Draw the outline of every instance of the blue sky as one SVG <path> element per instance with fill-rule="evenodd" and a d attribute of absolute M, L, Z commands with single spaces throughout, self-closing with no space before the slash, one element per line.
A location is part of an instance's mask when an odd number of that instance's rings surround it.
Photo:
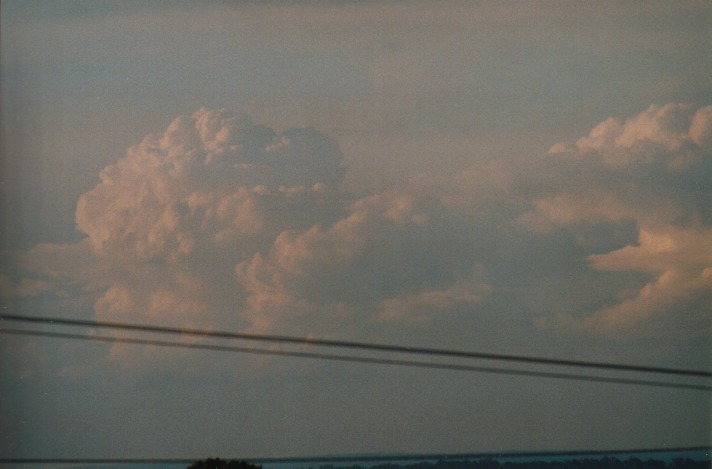
<path fill-rule="evenodd" d="M 1 20 L 2 172 L 0 302 L 11 313 L 317 337 L 709 370 L 712 297 L 712 101 L 712 8 L 706 2 L 469 2 L 447 1 L 363 2 L 164 2 L 4 1 Z M 710 442 L 710 399 L 706 393 L 287 359 L 2 336 L 0 452 L 3 457 L 291 456 L 334 453 L 605 449 L 702 445 Z"/>

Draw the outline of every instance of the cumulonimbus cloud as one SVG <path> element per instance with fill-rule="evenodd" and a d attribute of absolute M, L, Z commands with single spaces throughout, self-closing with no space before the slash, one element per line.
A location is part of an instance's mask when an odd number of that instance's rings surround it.
<path fill-rule="evenodd" d="M 448 246 L 442 232 L 445 207 L 438 196 L 393 190 L 358 198 L 338 185 L 344 173 L 343 155 L 334 140 L 312 129 L 293 129 L 280 133 L 227 111 L 200 110 L 191 116 L 179 116 L 163 132 L 149 135 L 118 161 L 102 171 L 100 184 L 80 197 L 76 212 L 77 227 L 88 237 L 77 245 L 37 247 L 25 263 L 44 273 L 57 268 L 98 294 L 94 304 L 95 315 L 102 320 L 159 323 L 196 327 L 219 327 L 242 330 L 329 334 L 348 322 L 400 320 L 409 317 L 422 303 L 432 310 L 466 302 L 476 303 L 477 295 L 470 295 L 460 273 L 468 272 L 467 257 L 456 254 L 460 246 Z"/>
<path fill-rule="evenodd" d="M 218 239 L 229 237 L 231 229 L 245 235 L 268 236 L 281 223 L 281 217 L 270 217 L 268 208 L 283 209 L 282 213 L 291 211 L 289 205 L 314 205 L 315 201 L 304 200 L 321 189 L 319 185 L 338 183 L 344 172 L 342 156 L 335 141 L 312 129 L 291 129 L 279 135 L 270 129 L 226 112 L 201 109 L 192 116 L 179 117 L 162 133 L 147 136 L 140 144 L 130 149 L 125 157 L 102 171 L 100 184 L 80 198 L 76 213 L 77 227 L 89 237 L 94 253 L 103 256 L 116 256 L 137 261 L 147 261 L 168 256 L 190 255 L 196 244 L 194 237 L 198 232 L 211 233 Z M 303 224 L 313 220 L 306 209 Z"/>
<path fill-rule="evenodd" d="M 523 322 L 532 321 L 537 276 L 593 270 L 603 276 L 614 273 L 641 273 L 649 279 L 594 305 L 572 300 L 581 308 L 564 321 L 584 333 L 621 334 L 657 325 L 674 323 L 678 332 L 700 327 L 699 311 L 709 311 L 712 264 L 708 249 L 712 242 L 712 107 L 698 109 L 678 104 L 653 106 L 631 119 L 608 119 L 576 142 L 555 144 L 548 155 L 526 171 L 503 160 L 462 172 L 446 187 L 404 188 L 356 197 L 339 184 L 345 172 L 343 156 L 336 141 L 312 129 L 294 129 L 279 133 L 233 113 L 205 109 L 174 120 L 165 131 L 147 136 L 115 164 L 103 169 L 98 186 L 82 195 L 76 209 L 77 226 L 87 237 L 72 245 L 39 245 L 22 262 L 41 282 L 2 280 L 3 290 L 17 290 L 18 295 L 47 294 L 55 280 L 93 298 L 93 309 L 98 319 L 295 334 L 342 335 L 361 324 L 394 324 L 425 329 L 437 323 L 466 325 L 486 307 L 492 315 L 500 303 L 518 306 Z M 576 293 L 562 276 L 566 290 L 552 293 L 567 297 Z M 618 236 L 632 227 L 638 236 Z M 568 239 L 566 248 L 555 243 Z"/>
<path fill-rule="evenodd" d="M 182 116 L 174 120 L 164 132 L 147 136 L 140 144 L 129 149 L 125 157 L 102 171 L 100 184 L 79 198 L 76 214 L 78 228 L 87 235 L 91 250 L 97 261 L 111 265 L 116 274 L 105 281 L 109 288 L 96 302 L 95 309 L 100 318 L 166 320 L 185 325 L 233 324 L 236 320 L 242 328 L 250 325 L 239 321 L 244 295 L 234 276 L 235 265 L 270 247 L 283 230 L 307 229 L 316 223 L 330 223 L 340 215 L 343 195 L 338 192 L 338 184 L 344 173 L 343 156 L 334 140 L 312 129 L 291 129 L 280 134 L 247 118 L 222 111 L 202 109 L 191 116 Z"/>

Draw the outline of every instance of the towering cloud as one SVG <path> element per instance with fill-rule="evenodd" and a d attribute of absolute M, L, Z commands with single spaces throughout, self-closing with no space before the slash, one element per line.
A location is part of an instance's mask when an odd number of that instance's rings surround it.
<path fill-rule="evenodd" d="M 348 202 L 337 188 L 344 173 L 343 156 L 334 140 L 312 129 L 291 129 L 280 134 L 245 117 L 222 111 L 202 109 L 191 116 L 177 117 L 163 133 L 149 135 L 138 145 L 129 149 L 125 157 L 102 171 L 100 184 L 80 197 L 76 212 L 77 227 L 88 236 L 80 246 L 87 249 L 101 273 L 88 281 L 104 291 L 96 301 L 95 310 L 100 319 L 243 328 L 255 326 L 249 316 L 242 314 L 247 296 L 234 274 L 236 264 L 248 261 L 257 253 L 267 251 L 284 230 L 306 230 L 318 223 L 330 224 L 342 215 L 342 206 Z M 76 267 L 69 275 L 78 277 L 87 265 Z M 45 251 L 35 249 L 34 257 L 48 257 Z M 64 252 L 69 248 L 57 247 L 54 251 Z"/>
<path fill-rule="evenodd" d="M 191 255 L 201 234 L 209 236 L 211 243 L 227 242 L 227 238 L 236 234 L 265 238 L 294 223 L 310 224 L 318 216 L 317 197 L 326 190 L 322 184 L 337 184 L 343 174 L 342 157 L 335 141 L 311 129 L 293 129 L 278 135 L 271 129 L 252 123 L 249 119 L 228 114 L 224 111 L 210 111 L 202 108 L 192 116 L 179 117 L 161 134 L 147 136 L 139 145 L 130 149 L 126 157 L 102 171 L 100 184 L 79 199 L 76 216 L 78 228 L 89 236 L 94 253 L 101 256 L 113 256 L 127 260 L 146 261 Z M 282 216 L 300 210 L 299 216 Z"/>
<path fill-rule="evenodd" d="M 100 184 L 80 197 L 76 212 L 77 226 L 88 238 L 73 246 L 46 246 L 35 248 L 28 262 L 46 273 L 55 268 L 98 293 L 93 309 L 100 319 L 248 330 L 330 334 L 355 321 L 390 321 L 410 318 L 422 303 L 432 312 L 478 301 L 478 296 L 468 292 L 469 256 L 461 253 L 462 245 L 448 246 L 447 223 L 451 218 L 438 195 L 393 191 L 358 198 L 338 186 L 344 173 L 343 158 L 336 141 L 312 129 L 293 129 L 280 133 L 224 111 L 202 109 L 191 116 L 177 117 L 163 133 L 149 135 L 123 158 L 102 171 Z"/>
<path fill-rule="evenodd" d="M 502 316 L 519 325 L 566 324 L 565 333 L 682 335 L 709 334 L 707 314 L 712 304 L 712 107 L 697 109 L 681 104 L 656 105 L 627 120 L 609 118 L 576 142 L 555 144 L 543 159 L 533 158 L 525 172 L 506 158 L 476 166 L 447 181 L 357 197 L 339 185 L 346 168 L 336 141 L 312 129 L 293 129 L 280 133 L 238 115 L 206 109 L 175 119 L 164 132 L 148 136 L 115 164 L 103 169 L 100 184 L 80 197 L 76 212 L 77 225 L 87 238 L 73 245 L 37 246 L 23 261 L 26 269 L 42 275 L 14 283 L 6 275 L 0 283 L 4 291 L 26 296 L 62 287 L 65 298 L 72 288 L 92 298 L 94 312 L 99 319 L 296 334 L 337 335 L 390 324 L 426 331 L 470 328 Z M 542 299 L 569 306 L 557 321 Z M 618 286 L 621 275 L 629 280 Z"/>

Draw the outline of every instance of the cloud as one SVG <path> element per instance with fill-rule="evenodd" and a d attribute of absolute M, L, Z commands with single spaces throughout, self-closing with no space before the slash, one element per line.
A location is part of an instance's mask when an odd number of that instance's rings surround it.
<path fill-rule="evenodd" d="M 219 237 L 229 236 L 230 227 L 246 233 L 266 235 L 270 229 L 267 211 L 260 211 L 260 203 L 270 204 L 268 199 L 298 199 L 297 189 L 279 196 L 281 187 L 310 187 L 320 184 L 337 184 L 344 172 L 340 150 L 333 140 L 311 129 L 292 129 L 278 135 L 270 129 L 224 111 L 201 109 L 192 116 L 180 116 L 162 133 L 147 136 L 140 144 L 130 149 L 127 156 L 102 171 L 100 184 L 80 197 L 75 215 L 78 228 L 89 236 L 95 254 L 139 261 L 192 254 L 197 233 L 217 232 Z"/>
<path fill-rule="evenodd" d="M 588 220 L 617 221 L 632 219 L 645 228 L 673 224 L 680 225 L 709 224 L 712 220 L 710 205 L 709 179 L 712 174 L 712 149 L 702 136 L 712 125 L 709 108 L 693 111 L 689 106 L 669 104 L 661 107 L 653 106 L 639 115 L 623 122 L 618 119 L 609 119 L 593 129 L 590 134 L 574 143 L 562 143 L 552 146 L 546 168 L 549 175 L 546 186 L 530 195 L 537 211 L 527 214 L 531 222 L 538 216 L 559 225 L 569 225 Z"/>
<path fill-rule="evenodd" d="M 7 299 L 11 298 L 32 296 L 48 292 L 54 292 L 55 288 L 53 284 L 45 281 L 30 279 L 21 279 L 17 281 L 13 281 L 8 275 L 0 275 L 0 297 Z"/>
<path fill-rule="evenodd" d="M 298 298 L 315 316 L 321 306 L 328 308 L 346 304 L 360 312 L 363 320 L 383 319 L 382 308 L 386 305 L 391 309 L 403 297 L 410 297 L 411 309 L 417 309 L 418 302 L 413 299 L 433 288 L 445 288 L 443 295 L 455 295 L 447 291 L 469 269 L 468 256 L 461 253 L 462 245 L 448 245 L 448 237 L 444 232 L 446 218 L 452 216 L 438 199 L 404 192 L 387 192 L 362 198 L 350 205 L 345 216 L 330 226 L 317 224 L 306 230 L 288 230 L 280 234 L 267 254 L 258 253 L 249 260 L 237 265 L 236 274 L 240 283 L 246 287 L 250 306 L 247 311 L 253 318 L 286 316 L 295 312 L 284 311 L 282 302 L 274 299 Z M 438 293 L 430 292 L 430 299 Z M 407 305 L 401 302 L 401 310 Z M 460 297 L 468 296 L 462 291 Z"/>
<path fill-rule="evenodd" d="M 644 225 L 675 223 L 712 223 L 711 197 L 709 189 L 709 181 L 712 174 L 712 148 L 709 137 L 712 127 L 712 106 L 694 110 L 691 106 L 671 103 L 664 106 L 652 106 L 637 116 L 624 120 L 611 118 L 598 125 L 586 136 L 573 143 L 558 143 L 551 148 L 550 168 L 556 179 L 550 186 L 560 190 L 535 199 L 538 211 L 553 220 L 564 223 L 596 217 L 610 219 L 634 218 Z"/>
<path fill-rule="evenodd" d="M 426 336 L 456 329 L 489 336 L 539 325 L 552 333 L 690 335 L 709 330 L 699 311 L 709 311 L 712 261 L 705 248 L 712 240 L 710 136 L 712 109 L 673 104 L 651 107 L 628 120 L 608 119 L 576 142 L 555 144 L 547 155 L 483 160 L 449 178 L 415 180 L 397 189 L 357 196 L 340 184 L 346 168 L 337 142 L 313 129 L 292 129 L 280 133 L 234 113 L 206 109 L 175 119 L 164 132 L 148 135 L 122 158 L 102 171 L 100 184 L 80 197 L 75 218 L 86 239 L 71 245 L 39 245 L 21 258 L 27 281 L 10 274 L 0 280 L 4 293 L 30 295 L 56 289 L 91 300 L 94 315 L 102 320 L 301 335 L 361 337 L 381 328 Z M 134 365 L 166 356 L 165 352 L 145 350 L 135 353 L 117 344 L 109 358 Z M 508 330 L 484 331 L 481 324 Z"/>
<path fill-rule="evenodd" d="M 636 271 L 650 274 L 654 278 L 638 291 L 618 304 L 604 309 L 585 319 L 585 326 L 600 331 L 609 331 L 639 326 L 664 314 L 684 315 L 688 334 L 704 336 L 712 332 L 712 325 L 709 321 L 709 311 L 712 304 L 712 252 L 709 248 L 712 244 L 712 228 L 681 229 L 669 227 L 656 232 L 641 231 L 638 245 L 626 247 L 609 253 L 589 256 L 592 266 L 597 269 L 607 271 Z"/>
<path fill-rule="evenodd" d="M 192 115 L 177 117 L 163 132 L 148 135 L 122 158 L 102 171 L 100 184 L 80 197 L 76 210 L 76 225 L 87 237 L 75 244 L 42 244 L 14 262 L 22 274 L 4 274 L 0 281 L 3 296 L 9 300 L 46 294 L 83 297 L 93 302 L 93 313 L 101 320 L 237 329 L 254 328 L 249 315 L 241 314 L 248 296 L 235 276 L 235 266 L 270 248 L 285 230 L 306 230 L 318 223 L 331 224 L 341 216 L 343 207 L 351 202 L 350 195 L 339 190 L 339 184 L 344 174 L 343 155 L 334 140 L 310 128 L 295 128 L 279 133 L 239 115 L 220 110 L 201 109 Z M 111 355 L 116 360 L 133 362 L 125 346 L 115 345 Z"/>
<path fill-rule="evenodd" d="M 388 298 L 378 303 L 379 309 L 376 318 L 379 322 L 416 322 L 427 321 L 434 316 L 445 314 L 460 308 L 471 309 L 480 302 L 481 298 L 472 284 L 464 283 L 459 285 L 454 285 L 443 290 L 422 291 L 397 297 Z"/>
<path fill-rule="evenodd" d="M 317 221 L 328 221 L 339 212 L 339 195 L 332 186 L 338 184 L 344 172 L 341 153 L 333 140 L 311 129 L 292 129 L 279 134 L 246 118 L 219 111 L 201 109 L 192 116 L 178 117 L 163 133 L 147 136 L 138 146 L 131 148 L 123 159 L 102 171 L 100 185 L 80 197 L 77 209 L 77 225 L 90 239 L 93 254 L 124 271 L 97 305 L 97 313 L 105 318 L 117 312 L 144 310 L 153 315 L 179 314 L 187 319 L 211 315 L 224 291 L 236 290 L 233 272 L 235 264 L 268 247 L 283 230 L 309 227 Z"/>
<path fill-rule="evenodd" d="M 676 319 L 678 326 L 690 333 L 709 333 L 710 323 L 700 320 L 701 311 L 709 311 L 712 301 L 710 277 L 712 262 L 709 252 L 712 217 L 712 147 L 710 137 L 712 130 L 712 106 L 695 109 L 690 105 L 672 103 L 662 106 L 653 105 L 638 115 L 625 120 L 610 118 L 598 125 L 586 136 L 573 143 L 559 143 L 551 148 L 552 163 L 557 165 L 559 179 L 552 190 L 533 198 L 534 209 L 519 220 L 530 227 L 565 226 L 573 228 L 585 222 L 611 222 L 634 221 L 639 230 L 638 242 L 609 252 L 592 254 L 587 258 L 594 269 L 611 272 L 634 272 L 646 274 L 649 278 L 636 292 L 621 292 L 619 302 L 588 315 L 583 321 L 583 328 L 601 333 L 617 333 L 639 329 L 655 329 L 655 334 L 664 334 L 660 326 Z"/>
<path fill-rule="evenodd" d="M 573 144 L 562 143 L 552 146 L 552 153 L 570 151 L 581 154 L 596 155 L 602 159 L 605 165 L 618 169 L 638 168 L 646 166 L 662 166 L 673 171 L 684 169 L 699 162 L 705 152 L 712 150 L 712 141 L 709 136 L 712 131 L 712 107 L 702 108 L 694 112 L 691 105 L 670 103 L 663 106 L 652 105 L 646 110 L 638 115 L 622 121 L 617 118 L 610 118 L 596 126 L 590 133 Z"/>
<path fill-rule="evenodd" d="M 92 296 L 95 317 L 103 320 L 269 332 L 330 335 L 350 325 L 435 317 L 450 308 L 478 302 L 479 279 L 472 275 L 472 255 L 462 252 L 468 242 L 462 223 L 444 198 L 432 191 L 397 190 L 358 197 L 339 186 L 345 171 L 342 153 L 334 140 L 312 129 L 292 129 L 280 133 L 230 112 L 202 109 L 191 116 L 179 116 L 163 132 L 148 135 L 125 156 L 102 171 L 99 185 L 79 197 L 75 222 L 86 238 L 77 244 L 36 246 L 24 259 L 24 269 L 41 277 L 66 278 L 76 287 L 75 294 Z M 138 358 L 131 359 L 122 346 L 115 346 L 111 356 L 120 361 L 141 362 Z"/>

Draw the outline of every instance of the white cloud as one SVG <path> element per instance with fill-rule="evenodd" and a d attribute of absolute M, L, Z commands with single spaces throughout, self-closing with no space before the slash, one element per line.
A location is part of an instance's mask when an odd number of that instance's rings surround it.
<path fill-rule="evenodd" d="M 688 105 L 672 103 L 662 106 L 653 105 L 638 115 L 624 120 L 611 118 L 598 125 L 586 136 L 573 143 L 560 143 L 551 148 L 552 157 L 560 167 L 558 173 L 572 176 L 558 187 L 534 199 L 535 209 L 520 220 L 524 226 L 539 226 L 543 223 L 574 228 L 577 223 L 632 220 L 639 228 L 639 242 L 610 252 L 591 254 L 588 258 L 594 270 L 646 273 L 651 279 L 632 295 L 621 292 L 621 299 L 614 304 L 592 313 L 582 321 L 584 328 L 601 333 L 617 333 L 641 330 L 663 334 L 660 325 L 676 321 L 676 327 L 689 333 L 708 333 L 711 326 L 698 318 L 712 306 L 711 284 L 712 260 L 710 256 L 712 215 L 711 210 L 712 146 L 709 141 L 712 130 L 712 106 L 696 109 Z M 574 168 L 584 171 L 575 175 Z"/>
<path fill-rule="evenodd" d="M 560 143 L 551 147 L 549 169 L 553 175 L 550 186 L 534 195 L 535 214 L 560 224 L 569 224 L 591 219 L 610 220 L 634 219 L 643 228 L 676 224 L 712 223 L 710 203 L 709 179 L 712 175 L 712 147 L 707 136 L 712 128 L 712 107 L 705 107 L 695 111 L 690 105 L 668 104 L 664 106 L 652 106 L 639 115 L 622 121 L 613 117 L 595 127 L 590 134 L 574 143 Z"/>
<path fill-rule="evenodd" d="M 670 170 L 681 170 L 697 163 L 704 153 L 711 151 L 710 136 L 712 129 L 712 107 L 702 108 L 693 113 L 692 105 L 670 103 L 663 106 L 652 105 L 646 110 L 638 115 L 622 121 L 617 118 L 610 118 L 595 127 L 590 133 L 573 144 L 559 143 L 551 148 L 552 153 L 571 151 L 584 155 L 601 157 L 606 165 L 619 170 L 646 166 L 661 165 Z"/>
<path fill-rule="evenodd" d="M 427 305 L 426 315 L 432 317 L 463 304 L 475 304 L 479 294 L 477 281 L 462 282 L 471 275 L 471 254 L 461 252 L 469 241 L 462 237 L 452 246 L 452 229 L 460 218 L 435 191 L 389 191 L 358 198 L 338 186 L 344 171 L 341 152 L 333 140 L 312 129 L 293 129 L 280 133 L 225 111 L 200 110 L 193 115 L 177 117 L 164 132 L 149 135 L 127 152 L 126 156 L 102 171 L 100 184 L 80 197 L 76 213 L 77 225 L 88 237 L 78 244 L 37 246 L 25 259 L 25 268 L 43 275 L 64 276 L 95 297 L 94 313 L 102 320 L 260 331 L 331 334 L 348 324 L 400 319 L 407 322 L 419 305 Z M 119 344 L 111 356 L 133 363 L 141 360 L 130 358 Z"/>
<path fill-rule="evenodd" d="M 59 291 L 59 285 L 73 294 L 93 298 L 96 317 L 101 320 L 167 324 L 190 327 L 220 327 L 234 329 L 256 327 L 249 315 L 241 314 L 247 299 L 244 287 L 237 282 L 234 273 L 235 265 L 268 250 L 285 230 L 305 230 L 318 223 L 330 224 L 338 218 L 351 197 L 337 188 L 344 173 L 343 158 L 336 141 L 312 129 L 290 129 L 280 134 L 243 116 L 203 108 L 193 115 L 177 117 L 164 132 L 148 135 L 125 156 L 101 172 L 101 183 L 80 197 L 76 211 L 77 228 L 88 236 L 79 243 L 64 245 L 45 244 L 34 247 L 19 263 L 31 279 L 12 281 L 8 274 L 0 278 L 0 286 L 5 297 Z M 111 357 L 136 363 L 122 345 L 115 345 Z"/>
<path fill-rule="evenodd" d="M 95 316 L 105 320 L 324 336 L 337 335 L 392 325 L 443 330 L 494 321 L 477 318 L 482 314 L 500 315 L 528 324 L 544 312 L 536 305 L 560 303 L 576 305 L 563 322 L 587 333 L 620 334 L 643 329 L 661 331 L 661 324 L 675 323 L 671 330 L 688 331 L 696 310 L 709 310 L 712 262 L 705 249 L 712 241 L 709 197 L 711 108 L 696 109 L 682 105 L 653 106 L 627 121 L 610 119 L 575 143 L 556 144 L 544 159 L 506 158 L 481 162 L 451 180 L 415 181 L 411 186 L 358 197 L 339 185 L 344 172 L 343 157 L 336 142 L 312 129 L 294 129 L 280 133 L 228 112 L 202 109 L 191 116 L 178 117 L 163 133 L 150 135 L 101 173 L 101 183 L 81 196 L 76 210 L 77 225 L 88 237 L 73 245 L 38 245 L 23 259 L 23 267 L 45 282 L 62 281 L 93 300 Z M 609 297 L 599 299 L 574 283 L 592 269 L 602 276 L 629 273 L 649 276 L 638 288 L 606 286 Z M 163 354 L 143 351 L 140 358 L 116 345 L 110 356 L 130 364 Z M 560 298 L 537 303 L 539 285 Z M 25 283 L 24 292 L 42 291 L 49 285 Z M 638 244 L 626 246 L 638 228 Z"/>
<path fill-rule="evenodd" d="M 712 332 L 712 325 L 707 318 L 712 303 L 712 228 L 685 229 L 668 227 L 657 232 L 640 231 L 639 245 L 625 247 L 615 251 L 590 257 L 592 266 L 597 269 L 609 271 L 634 271 L 649 273 L 654 278 L 630 298 L 625 299 L 620 303 L 602 310 L 585 319 L 585 326 L 599 331 L 608 332 L 643 326 L 657 315 L 673 314 L 683 315 L 688 333 L 706 335 Z"/>
<path fill-rule="evenodd" d="M 311 129 L 292 129 L 278 136 L 271 129 L 252 123 L 248 118 L 231 115 L 226 112 L 202 109 L 191 116 L 178 117 L 162 134 L 149 135 L 138 145 L 129 150 L 127 156 L 102 171 L 100 184 L 80 197 L 76 214 L 78 228 L 88 235 L 96 254 L 137 261 L 147 261 L 172 256 L 188 255 L 194 250 L 197 233 L 216 232 L 218 237 L 224 237 L 230 228 L 265 235 L 268 212 L 258 213 L 259 202 L 275 198 L 298 199 L 296 186 L 315 187 L 314 192 L 323 191 L 323 183 L 337 184 L 344 172 L 338 146 L 333 140 Z M 284 186 L 293 188 L 292 192 L 284 194 L 278 191 Z"/>

